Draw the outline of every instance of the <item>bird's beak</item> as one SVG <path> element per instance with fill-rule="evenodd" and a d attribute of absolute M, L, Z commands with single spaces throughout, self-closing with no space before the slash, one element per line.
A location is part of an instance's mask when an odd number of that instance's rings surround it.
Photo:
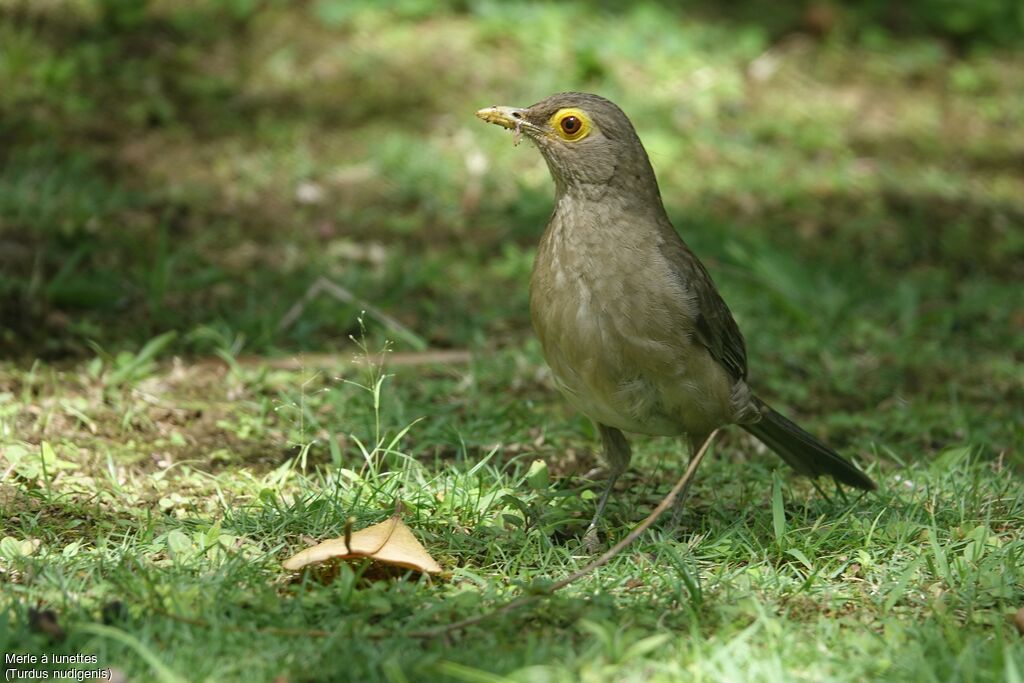
<path fill-rule="evenodd" d="M 497 105 L 482 109 L 476 112 L 477 117 L 487 122 L 501 126 L 508 129 L 518 129 L 527 124 L 525 117 L 525 109 Z"/>
<path fill-rule="evenodd" d="M 513 144 L 518 146 L 522 134 L 526 133 L 531 139 L 536 140 L 540 138 L 543 130 L 526 119 L 526 109 L 494 105 L 476 112 L 476 116 L 489 123 L 495 124 L 514 131 L 513 136 Z"/>

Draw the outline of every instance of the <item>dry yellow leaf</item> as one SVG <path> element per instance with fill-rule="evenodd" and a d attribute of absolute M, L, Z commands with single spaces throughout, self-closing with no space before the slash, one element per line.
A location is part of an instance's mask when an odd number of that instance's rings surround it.
<path fill-rule="evenodd" d="M 352 533 L 347 537 L 329 539 L 298 553 L 284 562 L 284 569 L 295 571 L 311 564 L 320 563 L 333 558 L 344 559 L 368 558 L 377 562 L 433 574 L 440 573 L 442 569 L 419 542 L 408 527 L 397 514 L 385 521 Z"/>

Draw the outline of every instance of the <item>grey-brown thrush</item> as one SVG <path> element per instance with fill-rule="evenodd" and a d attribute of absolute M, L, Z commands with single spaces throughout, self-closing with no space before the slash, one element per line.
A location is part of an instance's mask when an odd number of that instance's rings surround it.
<path fill-rule="evenodd" d="M 623 432 L 670 436 L 685 435 L 694 452 L 715 428 L 736 423 L 757 437 L 799 473 L 810 476 L 830 475 L 838 481 L 867 491 L 875 488 L 874 482 L 854 465 L 756 397 L 748 386 L 745 341 L 706 269 L 679 236 L 667 216 L 649 158 L 629 119 L 614 103 L 593 94 L 561 92 L 526 108 L 495 106 L 478 111 L 476 116 L 524 135 L 540 149 L 556 185 L 555 207 L 536 254 L 530 286 L 531 317 L 557 384 L 571 403 L 597 423 L 610 476 L 588 533 L 594 531 L 616 479 L 628 466 L 632 452 Z"/>

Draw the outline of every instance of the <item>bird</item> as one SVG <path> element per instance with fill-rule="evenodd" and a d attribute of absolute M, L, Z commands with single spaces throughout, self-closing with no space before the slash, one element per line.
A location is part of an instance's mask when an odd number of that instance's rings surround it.
<path fill-rule="evenodd" d="M 745 340 L 705 266 L 686 244 L 669 219 L 649 157 L 628 116 L 611 100 L 589 93 L 563 91 L 524 108 L 494 105 L 475 112 L 480 119 L 513 131 L 516 145 L 523 135 L 539 149 L 555 185 L 554 207 L 537 249 L 529 286 L 530 317 L 555 383 L 570 404 L 595 422 L 609 474 L 586 535 L 594 538 L 613 487 L 629 466 L 632 451 L 624 433 L 681 437 L 689 441 L 691 456 L 718 427 L 735 424 L 752 434 L 800 474 L 815 478 L 825 475 L 857 489 L 874 490 L 877 484 L 855 465 L 760 399 L 749 386 Z"/>

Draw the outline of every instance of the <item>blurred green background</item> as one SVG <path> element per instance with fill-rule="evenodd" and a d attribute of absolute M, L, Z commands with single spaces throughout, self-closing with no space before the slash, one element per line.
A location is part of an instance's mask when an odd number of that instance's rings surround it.
<path fill-rule="evenodd" d="M 173 352 L 203 356 L 222 346 L 257 355 L 347 349 L 360 307 L 321 296 L 287 329 L 278 323 L 319 275 L 329 278 L 401 321 L 433 348 L 501 349 L 531 343 L 525 293 L 533 249 L 550 210 L 552 187 L 540 155 L 472 117 L 477 108 L 495 103 L 526 105 L 561 89 L 589 90 L 614 99 L 628 112 L 648 147 L 675 225 L 710 268 L 748 337 L 758 384 L 797 404 L 821 393 L 853 412 L 893 405 L 916 393 L 941 415 L 972 401 L 986 426 L 943 420 L 937 426 L 1008 444 L 1022 389 L 1013 369 L 1022 356 L 1024 314 L 1018 290 L 1024 275 L 1024 7 L 1012 0 L 908 2 L 670 3 L 310 0 L 1 0 L 0 5 L 0 353 L 23 363 L 137 348 L 155 336 L 174 329 Z"/>

